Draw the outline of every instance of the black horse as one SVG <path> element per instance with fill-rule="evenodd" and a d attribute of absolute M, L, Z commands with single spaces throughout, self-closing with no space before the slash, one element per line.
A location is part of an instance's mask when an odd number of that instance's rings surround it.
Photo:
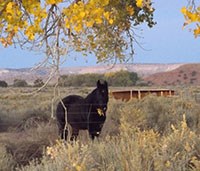
<path fill-rule="evenodd" d="M 66 120 L 72 129 L 72 134 L 70 140 L 76 140 L 77 137 L 79 133 L 79 130 L 88 130 L 90 136 L 93 140 L 96 136 L 97 138 L 101 132 L 104 123 L 106 119 L 106 114 L 108 99 L 109 101 L 108 94 L 108 86 L 106 81 L 105 80 L 103 84 L 99 79 L 97 82 L 97 87 L 85 98 L 82 97 L 77 95 L 70 95 L 66 97 L 60 102 L 59 103 L 57 107 L 56 114 L 59 131 L 59 133 L 61 137 L 61 139 L 67 139 L 68 132 Z"/>

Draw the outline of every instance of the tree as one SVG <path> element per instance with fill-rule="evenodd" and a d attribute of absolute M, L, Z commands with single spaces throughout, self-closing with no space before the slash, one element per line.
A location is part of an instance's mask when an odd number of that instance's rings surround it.
<path fill-rule="evenodd" d="M 8 83 L 7 85 L 6 81 L 4 81 L 0 80 L 0 87 L 8 87 Z"/>
<path fill-rule="evenodd" d="M 15 79 L 13 83 L 13 86 L 16 87 L 27 87 L 28 85 L 28 84 L 25 80 L 19 79 Z"/>
<path fill-rule="evenodd" d="M 153 14 L 154 10 L 152 6 L 151 0 L 74 0 L 73 2 L 61 0 L 0 0 L 0 41 L 4 47 L 11 45 L 19 45 L 23 48 L 25 47 L 34 50 L 44 51 L 47 57 L 45 61 L 44 59 L 45 64 L 49 63 L 54 66 L 58 67 L 63 62 L 61 57 L 72 51 L 76 51 L 84 53 L 94 53 L 96 56 L 99 62 L 111 61 L 114 62 L 117 60 L 123 61 L 128 58 L 127 51 L 131 57 L 134 53 L 134 42 L 136 42 L 135 31 L 134 27 L 145 22 L 151 27 L 155 24 L 153 21 Z"/>
<path fill-rule="evenodd" d="M 98 81 L 97 80 L 105 78 L 103 74 L 91 73 L 92 74 L 87 73 L 89 74 L 78 74 L 64 75 L 60 76 L 59 81 L 59 85 L 62 86 L 73 86 L 77 87 L 84 86 L 94 86 L 97 84 L 94 84 Z"/>
<path fill-rule="evenodd" d="M 196 5 L 196 0 L 188 0 L 188 5 L 187 7 L 183 7 L 181 10 L 182 14 L 184 15 L 185 19 L 184 27 L 188 25 L 189 23 L 191 26 L 192 22 L 195 26 L 195 28 L 193 28 L 193 33 L 196 39 L 199 35 L 200 37 L 200 5 Z"/>
<path fill-rule="evenodd" d="M 109 85 L 114 86 L 123 86 L 121 87 L 128 86 L 132 86 L 136 84 L 136 83 L 139 79 L 138 75 L 137 74 L 137 73 L 125 71 L 124 70 L 120 70 L 122 71 L 114 72 L 106 73 L 105 76 L 106 80 L 108 81 Z"/>
<path fill-rule="evenodd" d="M 44 84 L 43 80 L 41 79 L 36 79 L 34 82 L 34 87 L 42 87 Z"/>

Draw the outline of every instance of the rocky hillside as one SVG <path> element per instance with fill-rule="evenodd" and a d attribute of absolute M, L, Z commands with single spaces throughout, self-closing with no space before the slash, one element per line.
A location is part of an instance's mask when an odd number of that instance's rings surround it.
<path fill-rule="evenodd" d="M 181 66 L 173 70 L 166 72 L 161 72 L 153 74 L 144 78 L 145 81 L 153 85 L 159 86 L 160 85 L 200 85 L 200 64 L 184 64 L 186 65 L 181 65 Z"/>

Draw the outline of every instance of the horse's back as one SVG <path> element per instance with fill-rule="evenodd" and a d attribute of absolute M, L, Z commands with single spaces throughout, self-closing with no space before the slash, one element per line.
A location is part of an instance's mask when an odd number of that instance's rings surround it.
<path fill-rule="evenodd" d="M 82 97 L 78 95 L 70 95 L 62 99 L 62 102 L 59 102 L 58 106 L 57 107 L 56 116 L 59 123 L 64 124 L 66 120 L 65 116 L 67 116 L 67 120 L 70 125 L 75 128 L 83 129 L 87 129 L 87 123 L 86 125 L 87 120 L 88 110 L 88 106 L 89 105 L 85 104 L 85 99 Z"/>
<path fill-rule="evenodd" d="M 67 107 L 68 106 L 72 104 L 74 104 L 82 102 L 84 99 L 84 98 L 78 95 L 70 95 L 62 99 L 63 104 Z"/>
<path fill-rule="evenodd" d="M 74 104 L 78 104 L 82 103 L 82 102 L 84 98 L 80 96 L 76 95 L 70 95 L 66 97 L 62 99 L 63 100 L 59 102 L 57 106 L 56 112 L 56 116 L 59 122 L 60 121 L 65 120 L 65 114 L 68 109 L 69 108 Z"/>

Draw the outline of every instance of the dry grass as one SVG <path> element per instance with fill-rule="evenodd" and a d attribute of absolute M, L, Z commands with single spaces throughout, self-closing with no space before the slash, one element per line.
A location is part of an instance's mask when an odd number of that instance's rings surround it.
<path fill-rule="evenodd" d="M 127 103 L 110 99 L 106 122 L 100 139 L 93 142 L 89 139 L 87 133 L 81 132 L 78 142 L 72 143 L 64 143 L 58 140 L 57 131 L 55 120 L 50 120 L 53 89 L 48 89 L 35 96 L 20 96 L 21 89 L 16 89 L 14 93 L 0 89 L 1 93 L 0 102 L 0 125 L 8 121 L 11 125 L 1 130 L 0 137 L 0 167 L 4 170 L 33 171 L 85 171 L 89 170 L 96 171 L 122 171 L 126 170 L 149 171 L 188 171 L 192 170 L 199 171 L 200 165 L 200 138 L 199 134 L 200 126 L 200 106 L 195 100 L 195 96 L 196 88 L 188 91 L 175 98 L 169 98 L 149 96 L 141 100 L 134 100 Z M 73 89 L 76 93 L 85 95 L 90 90 Z M 71 93 L 72 89 L 62 89 L 63 96 Z M 3 97 L 7 97 L 7 104 Z"/>

